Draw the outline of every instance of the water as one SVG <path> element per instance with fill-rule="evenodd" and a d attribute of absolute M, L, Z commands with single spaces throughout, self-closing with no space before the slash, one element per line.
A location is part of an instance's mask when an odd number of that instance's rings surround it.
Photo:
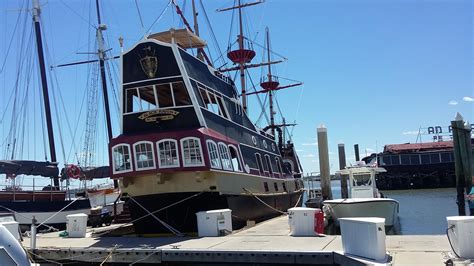
<path fill-rule="evenodd" d="M 400 202 L 399 214 L 400 224 L 399 233 L 403 235 L 416 235 L 439 234 L 445 234 L 447 226 L 446 216 L 456 216 L 458 211 L 456 203 L 456 188 L 442 188 L 440 189 L 397 190 L 381 191 L 387 198 L 392 198 Z M 334 198 L 341 198 L 341 190 L 339 181 L 331 181 L 332 192 Z M 314 182 L 315 187 L 320 188 L 319 182 Z"/>

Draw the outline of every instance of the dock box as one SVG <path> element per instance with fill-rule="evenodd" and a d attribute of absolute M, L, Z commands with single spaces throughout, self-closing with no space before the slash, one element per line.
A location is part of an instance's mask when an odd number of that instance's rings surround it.
<path fill-rule="evenodd" d="M 458 255 L 463 258 L 468 259 L 474 259 L 474 216 L 447 216 L 448 230 L 448 236 L 452 245 L 453 251 Z"/>
<path fill-rule="evenodd" d="M 203 211 L 195 213 L 197 217 L 198 233 L 199 237 L 210 236 L 217 236 L 224 235 L 228 234 L 232 232 L 232 224 L 231 209 L 218 209 L 220 210 Z"/>
<path fill-rule="evenodd" d="M 321 209 L 303 207 L 296 207 L 288 209 L 289 216 L 288 216 L 290 228 L 290 236 L 313 236 L 317 235 L 315 228 L 317 227 L 316 216 L 317 213 L 321 212 Z"/>
<path fill-rule="evenodd" d="M 338 219 L 340 225 L 342 242 L 344 253 L 366 258 L 377 261 L 387 261 L 386 252 L 385 218 L 382 218 L 369 217 L 365 218 L 360 218 L 342 218 Z"/>
<path fill-rule="evenodd" d="M 86 236 L 86 231 L 88 215 L 87 214 L 79 213 L 81 214 L 77 214 L 67 215 L 66 218 L 67 225 L 66 226 L 66 230 L 68 234 L 68 237 L 75 238 L 82 238 Z"/>

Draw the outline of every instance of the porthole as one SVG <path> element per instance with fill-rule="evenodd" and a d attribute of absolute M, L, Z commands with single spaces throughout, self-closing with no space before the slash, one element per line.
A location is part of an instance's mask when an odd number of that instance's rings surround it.
<path fill-rule="evenodd" d="M 263 145 L 266 150 L 268 147 L 266 140 L 263 140 Z"/>
<path fill-rule="evenodd" d="M 254 145 L 257 145 L 257 141 L 255 137 L 256 136 L 252 136 L 252 141 Z"/>
<path fill-rule="evenodd" d="M 271 147 L 272 145 L 272 151 L 275 151 L 276 147 L 275 148 L 275 143 L 272 143 Z"/>

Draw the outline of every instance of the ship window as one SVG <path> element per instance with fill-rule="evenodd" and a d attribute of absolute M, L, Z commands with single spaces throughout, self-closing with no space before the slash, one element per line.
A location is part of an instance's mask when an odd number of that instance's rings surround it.
<path fill-rule="evenodd" d="M 400 159 L 399 155 L 394 155 L 390 156 L 391 158 L 391 164 L 394 165 L 400 165 Z"/>
<path fill-rule="evenodd" d="M 202 151 L 199 139 L 194 137 L 190 137 L 180 140 L 181 144 L 183 160 L 183 164 L 185 167 L 198 166 L 202 166 L 204 165 L 202 157 Z"/>
<path fill-rule="evenodd" d="M 285 192 L 289 192 L 287 190 L 286 183 L 284 182 L 282 182 L 283 191 Z"/>
<path fill-rule="evenodd" d="M 420 159 L 419 155 L 410 155 L 410 164 L 413 165 L 419 165 L 420 163 Z"/>
<path fill-rule="evenodd" d="M 381 159 L 382 163 L 379 165 L 390 165 L 392 164 L 391 160 L 391 156 L 385 156 L 381 157 Z"/>
<path fill-rule="evenodd" d="M 280 158 L 277 157 L 275 158 L 277 167 L 279 173 L 283 173 L 282 166 L 281 167 L 281 162 Z"/>
<path fill-rule="evenodd" d="M 159 166 L 160 168 L 179 167 L 179 162 L 177 148 L 177 142 L 176 140 L 168 139 L 163 139 L 165 140 L 161 140 L 157 143 L 158 151 L 158 158 Z"/>
<path fill-rule="evenodd" d="M 264 172 L 263 166 L 262 159 L 260 154 L 256 153 L 255 155 L 256 159 L 260 174 L 262 175 Z"/>
<path fill-rule="evenodd" d="M 237 150 L 234 146 L 230 145 L 229 144 L 229 149 L 231 158 L 232 166 L 233 164 L 233 169 L 237 171 L 242 171 L 242 169 L 239 158 L 239 154 Z"/>
<path fill-rule="evenodd" d="M 401 163 L 402 165 L 406 165 L 410 164 L 410 162 L 409 155 L 401 155 Z"/>
<path fill-rule="evenodd" d="M 299 185 L 298 180 L 295 180 L 295 190 L 299 190 Z"/>
<path fill-rule="evenodd" d="M 183 82 L 174 82 L 176 83 L 172 83 L 172 86 L 175 103 L 175 106 L 180 106 L 191 105 L 191 101 L 188 94 Z"/>
<path fill-rule="evenodd" d="M 207 145 L 209 156 L 210 161 L 212 169 L 213 168 L 221 168 L 221 162 L 219 156 L 218 149 L 217 151 L 217 146 L 215 142 L 211 140 L 207 140 Z"/>
<path fill-rule="evenodd" d="M 269 192 L 268 182 L 267 184 L 267 182 L 263 182 L 264 186 L 265 192 Z"/>
<path fill-rule="evenodd" d="M 441 153 L 441 161 L 444 162 L 451 162 L 451 158 L 450 153 Z"/>
<path fill-rule="evenodd" d="M 273 168 L 271 163 L 270 156 L 268 155 L 263 156 L 265 157 L 266 163 L 268 167 L 268 169 L 271 175 L 273 175 Z"/>
<path fill-rule="evenodd" d="M 430 154 L 430 159 L 431 163 L 438 163 L 440 162 L 440 158 L 439 153 L 432 153 L 434 154 Z"/>
<path fill-rule="evenodd" d="M 169 83 L 165 83 L 167 84 L 162 84 L 156 85 L 156 88 L 158 99 L 159 108 L 172 107 L 174 106 L 174 101 L 172 92 L 171 87 Z"/>
<path fill-rule="evenodd" d="M 422 154 L 420 155 L 421 159 L 421 164 L 430 164 L 430 155 L 428 154 Z"/>
<path fill-rule="evenodd" d="M 153 148 L 153 144 L 150 142 L 139 142 L 135 144 L 134 143 L 135 161 L 135 165 L 137 170 L 142 170 L 151 169 L 155 168 L 154 159 Z"/>
<path fill-rule="evenodd" d="M 231 158 L 229 154 L 229 151 L 227 147 L 224 143 L 218 143 L 219 151 L 223 167 L 224 170 L 233 170 L 233 168 Z"/>
<path fill-rule="evenodd" d="M 121 144 L 114 146 L 112 150 L 113 158 L 113 172 L 116 173 L 124 172 L 129 171 L 131 170 L 130 149 L 129 145 L 127 144 Z"/>
<path fill-rule="evenodd" d="M 277 193 L 279 191 L 278 187 L 278 183 L 274 182 L 274 188 Z"/>
<path fill-rule="evenodd" d="M 227 118 L 229 117 L 224 104 L 222 97 L 218 95 L 211 91 L 207 90 L 203 87 L 199 87 L 200 93 L 204 103 L 204 107 L 208 110 L 216 114 L 224 117 Z"/>

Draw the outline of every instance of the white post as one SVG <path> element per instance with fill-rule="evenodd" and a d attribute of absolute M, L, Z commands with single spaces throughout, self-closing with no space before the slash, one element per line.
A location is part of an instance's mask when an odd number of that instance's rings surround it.
<path fill-rule="evenodd" d="M 36 249 L 36 224 L 37 220 L 36 220 L 34 215 L 32 219 L 31 230 L 30 247 L 32 250 Z"/>

